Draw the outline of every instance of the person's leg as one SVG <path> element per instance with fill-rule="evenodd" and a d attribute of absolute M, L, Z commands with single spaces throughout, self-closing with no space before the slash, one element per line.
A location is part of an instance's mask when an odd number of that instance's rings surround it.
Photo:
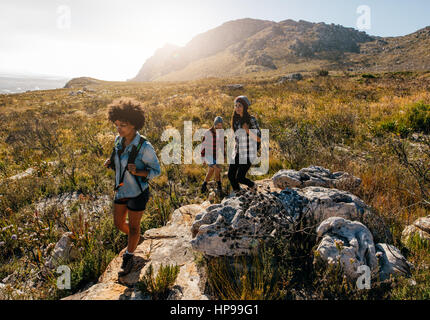
<path fill-rule="evenodd" d="M 129 233 L 129 225 L 126 223 L 127 211 L 128 210 L 126 204 L 120 204 L 114 203 L 114 223 L 117 228 L 124 233 L 128 235 Z"/>
<path fill-rule="evenodd" d="M 233 163 L 229 165 L 228 176 L 230 183 L 234 191 L 236 191 L 240 190 L 240 187 L 237 181 L 237 177 L 236 179 L 238 169 L 238 165 Z"/>
<path fill-rule="evenodd" d="M 127 250 L 130 254 L 134 252 L 138 244 L 140 237 L 140 224 L 142 216 L 144 212 L 145 211 L 133 211 L 129 210 L 128 221 L 129 219 L 129 224 L 128 245 Z"/>
<path fill-rule="evenodd" d="M 214 167 L 212 165 L 210 168 L 209 166 L 208 172 L 205 179 L 205 182 L 208 183 L 211 179 L 215 171 Z"/>
<path fill-rule="evenodd" d="M 221 169 L 220 167 L 216 165 L 215 167 L 214 165 L 215 180 L 218 182 L 222 181 L 221 180 Z"/>
<path fill-rule="evenodd" d="M 244 184 L 251 188 L 254 187 L 255 183 L 246 177 L 246 175 L 251 166 L 251 164 L 249 163 L 247 164 L 239 164 L 239 166 L 237 176 L 237 181 L 242 184 Z"/>

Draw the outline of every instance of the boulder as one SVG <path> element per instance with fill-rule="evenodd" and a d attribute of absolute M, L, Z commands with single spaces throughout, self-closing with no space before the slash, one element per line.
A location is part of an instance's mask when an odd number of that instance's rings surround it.
<path fill-rule="evenodd" d="M 232 90 L 240 90 L 244 89 L 244 85 L 240 84 L 229 84 L 231 85 L 227 85 L 223 87 L 223 89 Z"/>
<path fill-rule="evenodd" d="M 209 207 L 197 216 L 192 226 L 192 233 L 195 237 L 191 242 L 193 248 L 198 251 L 208 256 L 235 256 L 248 254 L 257 247 L 259 239 L 265 239 L 283 231 L 291 225 L 293 221 L 292 217 L 295 213 L 292 207 L 285 207 L 283 201 L 277 193 L 272 193 L 265 191 L 259 192 L 255 189 L 250 191 L 243 190 L 230 197 L 224 199 L 220 204 L 216 204 Z M 294 196 L 292 196 L 290 201 L 294 201 Z"/>
<path fill-rule="evenodd" d="M 301 169 L 300 171 L 292 170 L 281 170 L 274 175 L 272 179 L 275 186 L 281 189 L 285 189 L 287 187 L 293 187 L 302 188 L 312 186 L 318 186 L 328 188 L 332 188 L 343 189 L 347 186 L 358 187 L 361 183 L 361 179 L 353 176 L 345 172 L 335 172 L 333 173 L 329 170 L 319 166 L 310 166 L 310 167 Z"/>
<path fill-rule="evenodd" d="M 354 280 L 358 278 L 363 273 L 358 271 L 359 266 L 363 265 L 367 265 L 370 269 L 373 275 L 379 274 L 380 281 L 390 279 L 390 275 L 397 275 L 410 276 L 413 265 L 401 254 L 400 250 L 393 246 L 385 243 L 374 244 L 373 236 L 368 228 L 360 222 L 347 220 L 339 217 L 331 217 L 321 223 L 317 230 L 318 236 L 322 238 L 316 250 L 315 257 L 315 262 L 322 261 L 328 264 L 341 263 L 344 273 L 349 279 Z"/>
<path fill-rule="evenodd" d="M 204 211 L 197 215 L 192 227 L 192 233 L 195 238 L 191 242 L 194 249 L 209 256 L 235 256 L 248 254 L 254 250 L 260 240 L 264 240 L 293 231 L 300 222 L 310 228 L 315 228 L 324 220 L 333 216 L 339 216 L 348 219 L 364 221 L 372 214 L 366 204 L 357 197 L 345 191 L 318 187 L 310 187 L 302 189 L 294 188 L 287 188 L 279 192 L 271 192 L 268 185 L 254 189 L 242 190 L 236 194 L 224 199 L 221 203 L 210 206 Z"/>
<path fill-rule="evenodd" d="M 306 205 L 303 209 L 303 217 L 307 217 L 308 223 L 311 223 L 316 226 L 329 217 L 340 217 L 351 220 L 364 222 L 368 221 L 371 215 L 370 207 L 359 198 L 356 196 L 346 191 L 321 187 L 309 187 L 301 189 L 293 188 L 298 194 L 306 200 Z"/>
<path fill-rule="evenodd" d="M 180 269 L 175 285 L 175 294 L 170 295 L 170 299 L 201 300 L 209 299 L 204 293 L 205 287 L 205 281 L 202 277 L 195 262 L 194 255 L 190 242 L 192 238 L 190 229 L 195 217 L 211 203 L 206 202 L 201 205 L 190 205 L 182 207 L 174 211 L 171 219 L 165 227 L 148 230 L 144 233 L 144 240 L 135 251 L 135 258 L 136 264 L 128 275 L 118 279 L 118 274 L 122 261 L 122 255 L 125 249 L 110 263 L 105 271 L 98 279 L 98 283 L 83 292 L 64 298 L 66 300 L 135 300 L 147 298 L 133 288 L 145 273 L 148 267 L 152 264 L 156 275 L 161 264 L 166 265 L 179 265 Z"/>
<path fill-rule="evenodd" d="M 399 249 L 391 245 L 383 243 L 380 243 L 375 246 L 376 250 L 376 255 L 379 261 L 380 269 L 379 273 L 380 275 L 380 279 L 383 280 L 389 279 L 391 274 L 396 275 L 411 276 L 411 269 L 414 266 L 409 262 L 406 259 L 401 253 Z"/>
<path fill-rule="evenodd" d="M 49 258 L 45 264 L 46 267 L 52 269 L 57 267 L 62 264 L 65 264 L 75 259 L 78 255 L 78 251 L 74 246 L 71 238 L 72 234 L 71 231 L 63 234 L 59 241 L 56 244 Z"/>
<path fill-rule="evenodd" d="M 430 241 L 430 214 L 429 216 L 420 218 L 416 220 L 413 224 L 408 226 L 403 230 L 401 239 L 403 244 L 408 247 L 408 243 L 411 238 L 417 236 L 423 240 L 428 241 Z"/>
<path fill-rule="evenodd" d="M 367 227 L 361 223 L 356 221 L 351 221 L 338 217 L 331 217 L 321 223 L 317 229 L 317 233 L 322 239 L 316 250 L 315 261 L 321 260 L 329 264 L 340 263 L 346 276 L 350 279 L 356 279 L 362 274 L 358 272 L 358 267 L 362 265 L 367 265 L 373 273 L 377 270 L 378 264 L 376 256 L 376 251 L 372 235 Z"/>
<path fill-rule="evenodd" d="M 301 73 L 295 73 L 291 74 L 288 75 L 284 76 L 283 76 L 279 79 L 278 83 L 282 84 L 288 81 L 298 81 L 303 80 L 303 77 Z"/>

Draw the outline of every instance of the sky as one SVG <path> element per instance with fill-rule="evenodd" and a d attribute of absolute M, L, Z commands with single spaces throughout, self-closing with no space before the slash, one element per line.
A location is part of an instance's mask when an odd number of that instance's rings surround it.
<path fill-rule="evenodd" d="M 64 0 L 0 0 L 0 73 L 23 73 L 56 75 L 70 78 L 84 76 L 88 76 L 104 80 L 113 80 L 122 81 L 135 77 L 145 61 L 153 55 L 156 50 L 168 43 L 184 46 L 195 36 L 214 28 L 228 21 L 245 18 L 263 19 L 278 22 L 288 19 L 332 23 L 363 30 L 373 36 L 400 36 L 408 34 L 430 25 L 430 1 L 423 0 L 274 0 Z M 362 5 L 367 6 L 366 12 L 356 10 Z M 363 25 L 362 20 L 365 13 L 368 24 Z"/>

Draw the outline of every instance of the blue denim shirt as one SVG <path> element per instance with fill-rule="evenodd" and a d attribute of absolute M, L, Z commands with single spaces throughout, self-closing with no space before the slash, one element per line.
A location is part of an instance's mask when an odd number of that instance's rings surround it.
<path fill-rule="evenodd" d="M 135 160 L 136 170 L 148 170 L 149 172 L 146 180 L 150 180 L 160 175 L 161 171 L 160 164 L 155 151 L 153 147 L 149 141 L 145 141 L 140 150 Z M 127 168 L 128 157 L 134 144 L 137 147 L 140 141 L 141 136 L 138 131 L 135 137 L 131 143 L 127 146 L 119 159 L 118 152 L 122 147 L 120 140 L 121 139 L 119 135 L 115 138 L 115 148 L 117 151 L 115 158 L 115 165 L 116 169 L 115 176 L 115 185 L 119 184 L 120 177 L 125 168 Z M 141 191 L 136 181 L 136 178 L 127 170 L 124 175 L 124 185 L 118 189 L 115 195 L 115 200 L 125 198 L 133 198 L 140 195 Z M 144 181 L 144 177 L 137 176 L 143 191 L 144 190 L 149 187 L 148 182 Z"/>

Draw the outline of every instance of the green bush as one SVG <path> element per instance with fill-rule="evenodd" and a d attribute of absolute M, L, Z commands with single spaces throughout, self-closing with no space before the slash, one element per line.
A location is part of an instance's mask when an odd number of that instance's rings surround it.
<path fill-rule="evenodd" d="M 362 74 L 362 78 L 367 79 L 376 79 L 376 76 L 375 75 L 366 73 L 367 74 Z"/>
<path fill-rule="evenodd" d="M 145 274 L 141 280 L 136 283 L 136 288 L 144 294 L 150 294 L 153 300 L 166 300 L 171 289 L 175 282 L 180 270 L 180 266 L 169 266 L 171 265 L 163 266 L 162 263 L 155 278 L 154 277 L 154 271 L 151 263 Z"/>
<path fill-rule="evenodd" d="M 410 108 L 406 114 L 406 119 L 409 126 L 413 132 L 421 132 L 425 134 L 430 134 L 430 105 L 427 105 L 421 102 L 415 104 Z"/>

